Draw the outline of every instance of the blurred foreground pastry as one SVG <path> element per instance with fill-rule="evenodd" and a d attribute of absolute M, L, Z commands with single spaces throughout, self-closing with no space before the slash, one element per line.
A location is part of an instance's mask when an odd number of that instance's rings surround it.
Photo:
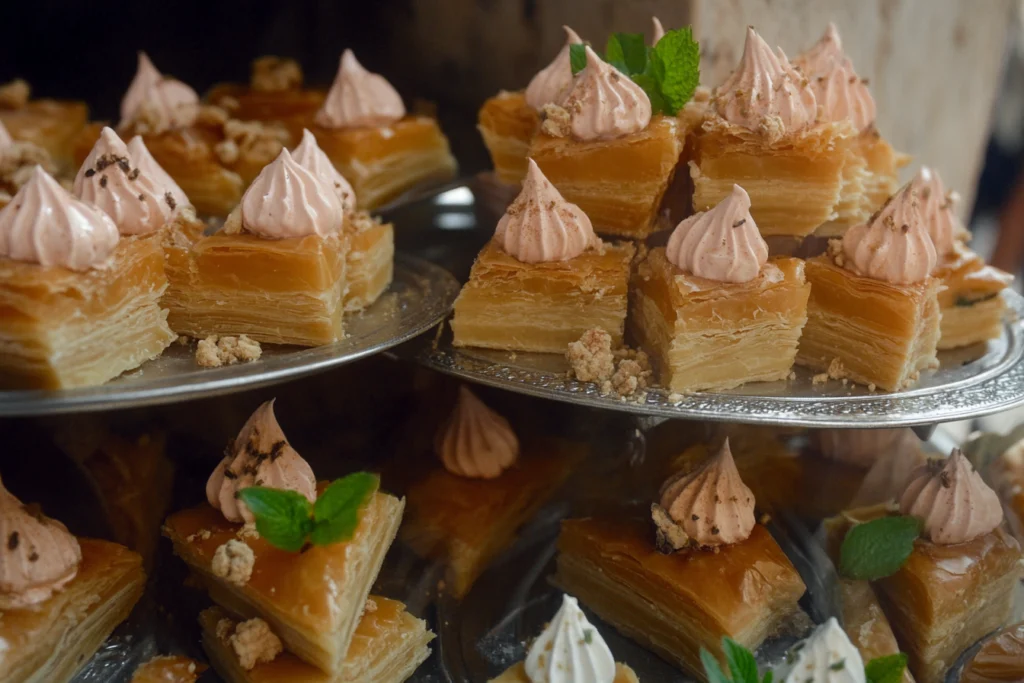
<path fill-rule="evenodd" d="M 23 80 L 17 79 L 0 86 L 0 126 L 4 127 L 15 141 L 27 143 L 45 151 L 49 159 L 53 160 L 56 168 L 47 170 L 51 172 L 72 172 L 75 165 L 73 157 L 73 148 L 76 138 L 88 121 L 88 108 L 85 102 L 48 99 L 30 99 L 31 90 L 29 84 Z"/>

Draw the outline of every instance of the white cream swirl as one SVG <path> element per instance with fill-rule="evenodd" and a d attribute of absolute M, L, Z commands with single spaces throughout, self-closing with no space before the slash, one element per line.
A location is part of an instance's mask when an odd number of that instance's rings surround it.
<path fill-rule="evenodd" d="M 266 239 L 282 239 L 318 235 L 325 237 L 338 232 L 341 228 L 344 214 L 342 205 L 335 191 L 312 172 L 296 162 L 286 149 L 282 149 L 276 160 L 264 168 L 243 195 L 241 206 L 241 225 L 246 231 Z"/>
<path fill-rule="evenodd" d="M 356 199 L 354 191 L 351 185 L 347 180 L 335 167 L 329 158 L 318 145 L 315 137 L 308 129 L 304 129 L 301 143 L 292 151 L 292 157 L 296 162 L 310 171 L 335 190 L 346 214 L 353 212 L 356 208 Z"/>
<path fill-rule="evenodd" d="M 141 135 L 136 135 L 127 143 L 127 149 L 132 162 L 139 172 L 149 177 L 164 194 L 165 200 L 168 192 L 171 199 L 168 203 L 174 209 L 180 206 L 190 205 L 190 201 L 178 184 L 163 168 L 150 153 Z"/>
<path fill-rule="evenodd" d="M 525 670 L 530 683 L 613 683 L 616 675 L 616 665 L 612 653 L 598 631 L 587 619 L 574 597 L 564 595 L 561 607 L 543 631 L 534 641 L 529 649 L 525 663 Z"/>
<path fill-rule="evenodd" d="M 936 251 L 937 258 L 941 259 L 955 250 L 957 239 L 965 231 L 954 211 L 958 197 L 955 192 L 947 192 L 938 172 L 926 166 L 922 166 L 911 181 L 911 188 L 918 196 L 921 214 Z"/>
<path fill-rule="evenodd" d="M 331 129 L 386 126 L 405 117 L 406 111 L 400 95 L 383 76 L 368 71 L 359 63 L 351 50 L 346 49 L 341 58 L 338 72 L 322 106 L 315 116 L 315 121 L 318 125 Z"/>
<path fill-rule="evenodd" d="M 452 414 L 439 430 L 435 438 L 434 449 L 448 471 L 455 475 L 470 478 L 492 479 L 497 477 L 514 464 L 519 454 L 519 441 L 507 420 L 484 404 L 467 386 L 461 386 L 457 403 Z"/>
<path fill-rule="evenodd" d="M 864 662 L 859 652 L 835 618 L 831 617 L 823 624 L 815 628 L 811 635 L 799 645 L 791 650 L 787 663 L 778 673 L 781 683 L 865 683 L 866 679 Z"/>
<path fill-rule="evenodd" d="M 851 61 L 843 51 L 840 37 L 835 24 L 830 22 L 823 37 L 806 52 L 798 56 L 794 62 L 808 78 L 824 117 L 827 122 L 851 121 L 858 131 L 866 129 L 874 122 L 876 115 L 876 104 L 864 80 L 857 76 Z"/>
<path fill-rule="evenodd" d="M 570 115 L 569 127 L 573 137 L 582 141 L 615 139 L 644 130 L 651 121 L 652 111 L 651 102 L 642 88 L 612 66 L 601 59 L 590 47 L 586 46 L 587 65 L 577 75 L 563 105 Z"/>
<path fill-rule="evenodd" d="M 567 95 L 573 84 L 573 77 L 570 60 L 570 46 L 576 44 L 583 44 L 581 39 L 569 26 L 563 26 L 566 36 L 566 42 L 551 63 L 540 71 L 532 78 L 525 91 L 524 96 L 527 104 L 534 109 L 539 111 L 547 104 L 560 104 Z"/>

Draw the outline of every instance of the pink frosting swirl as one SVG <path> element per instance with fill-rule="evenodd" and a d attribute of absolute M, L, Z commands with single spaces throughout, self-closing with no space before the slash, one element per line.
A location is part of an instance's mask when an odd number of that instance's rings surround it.
<path fill-rule="evenodd" d="M 0 610 L 15 610 L 28 608 L 45 601 L 71 581 L 77 574 L 81 559 L 81 551 L 78 541 L 63 524 L 44 515 L 36 508 L 25 505 L 5 488 L 0 481 Z"/>
<path fill-rule="evenodd" d="M 717 546 L 742 542 L 749 537 L 755 524 L 754 514 L 755 496 L 740 478 L 727 439 L 720 450 L 693 472 L 680 474 L 666 482 L 661 491 L 660 505 L 676 528 L 666 531 L 668 536 L 681 530 L 690 541 L 702 546 Z M 659 522 L 656 515 L 656 523 L 661 527 L 665 523 L 663 519 Z"/>
<path fill-rule="evenodd" d="M 569 26 L 563 26 L 566 36 L 566 42 L 551 63 L 540 71 L 532 78 L 525 91 L 524 96 L 527 104 L 534 109 L 540 111 L 546 104 L 560 104 L 566 97 L 573 84 L 573 77 L 570 60 L 570 46 L 574 44 L 583 44 L 581 39 Z"/>
<path fill-rule="evenodd" d="M 998 496 L 982 479 L 959 449 L 953 449 L 950 458 L 933 460 L 915 470 L 899 500 L 900 513 L 917 517 L 923 521 L 923 534 L 937 544 L 946 545 L 967 542 L 990 532 L 999 526 L 1003 518 L 1003 509 Z"/>
<path fill-rule="evenodd" d="M 344 216 L 342 204 L 333 188 L 324 182 L 311 171 L 297 163 L 284 148 L 275 161 L 264 168 L 243 195 L 241 206 L 241 219 L 244 230 L 267 239 L 283 239 L 313 235 L 328 236 L 340 230 Z"/>
<path fill-rule="evenodd" d="M 843 51 L 840 37 L 835 24 L 830 22 L 823 37 L 813 46 L 794 60 L 809 80 L 825 120 L 829 122 L 850 121 L 857 130 L 864 130 L 874 122 L 876 115 L 876 104 L 864 80 L 858 77 L 849 58 Z"/>
<path fill-rule="evenodd" d="M 104 127 L 98 140 L 85 160 L 74 181 L 73 192 L 79 198 L 95 205 L 107 213 L 114 221 L 122 235 L 145 234 L 158 230 L 170 220 L 176 201 L 165 198 L 165 192 L 150 176 L 143 174 L 139 168 L 133 164 L 129 150 L 125 144 L 111 128 Z"/>
<path fill-rule="evenodd" d="M 120 114 L 122 122 L 129 120 L 132 115 L 146 99 L 146 95 L 150 88 L 163 80 L 163 76 L 156 68 L 145 52 L 139 51 L 137 55 L 137 71 L 122 99 L 120 107 Z"/>
<path fill-rule="evenodd" d="M 136 135 L 127 143 L 127 149 L 132 162 L 141 174 L 148 176 L 164 194 L 169 193 L 174 203 L 172 209 L 178 206 L 190 205 L 190 201 L 181 188 L 154 158 L 149 151 L 144 142 L 142 136 Z"/>
<path fill-rule="evenodd" d="M 652 114 L 651 103 L 643 89 L 629 78 L 601 59 L 591 48 L 586 46 L 587 66 L 577 75 L 563 106 L 570 113 L 570 131 L 577 140 L 587 141 L 619 138 L 645 129 L 650 122 Z"/>
<path fill-rule="evenodd" d="M 328 157 L 318 145 L 315 137 L 308 129 L 304 129 L 302 140 L 292 153 L 292 157 L 296 162 L 310 171 L 326 184 L 334 189 L 347 215 L 356 209 L 356 199 L 354 191 L 351 185 L 343 175 L 337 170 Z"/>
<path fill-rule="evenodd" d="M 874 214 L 867 224 L 860 224 L 849 229 L 842 239 L 842 248 L 847 261 L 846 265 L 860 275 L 899 285 L 918 283 L 926 279 L 936 265 L 936 251 L 922 218 L 916 194 L 908 184 L 891 196 L 879 211 Z"/>
<path fill-rule="evenodd" d="M 600 241 L 595 234 L 590 220 L 579 207 L 566 201 L 550 181 L 546 178 L 533 160 L 528 159 L 528 170 L 521 192 L 509 206 L 497 225 L 494 238 L 504 251 L 520 261 L 530 263 L 569 260 L 581 254 L 588 248 L 598 246 Z"/>
<path fill-rule="evenodd" d="M 919 199 L 921 213 L 938 258 L 944 257 L 954 251 L 957 239 L 964 230 L 955 212 L 958 197 L 955 192 L 947 192 L 938 172 L 926 166 L 922 166 L 911 182 L 911 188 Z"/>
<path fill-rule="evenodd" d="M 461 477 L 489 479 L 495 478 L 514 464 L 519 454 L 519 442 L 514 432 L 506 419 L 491 409 L 466 387 L 461 385 L 457 403 L 450 417 L 440 428 L 435 438 L 434 449 L 448 471 Z"/>
<path fill-rule="evenodd" d="M 730 123 L 777 138 L 803 130 L 815 122 L 817 114 L 817 103 L 811 85 L 793 67 L 781 52 L 774 54 L 767 44 L 752 28 L 748 27 L 744 49 L 739 66 L 714 92 L 714 101 L 717 113 Z"/>
<path fill-rule="evenodd" d="M 667 259 L 682 270 L 697 276 L 721 282 L 741 283 L 756 279 L 768 258 L 768 247 L 750 213 L 751 202 L 747 191 L 735 184 L 731 193 L 712 209 L 690 216 L 679 223 L 669 238 L 666 254 Z"/>
<path fill-rule="evenodd" d="M 155 67 L 144 53 L 140 52 L 137 72 L 121 103 L 121 119 L 120 126 L 127 126 L 145 118 L 153 133 L 192 125 L 198 113 L 198 96 L 192 88 L 178 80 L 163 76 Z"/>
<path fill-rule="evenodd" d="M 351 50 L 346 49 L 341 58 L 339 70 L 321 109 L 316 113 L 315 122 L 319 125 L 330 129 L 386 126 L 405 117 L 406 111 L 400 95 L 383 76 L 369 72 L 357 61 Z"/>
<path fill-rule="evenodd" d="M 6 128 L 0 120 L 0 152 L 7 148 L 13 145 L 13 139 L 10 135 Z"/>
<path fill-rule="evenodd" d="M 243 502 L 236 497 L 238 491 L 253 486 L 295 491 L 312 503 L 317 499 L 316 481 L 310 465 L 291 447 L 273 412 L 274 399 L 262 404 L 252 415 L 242 428 L 225 457 L 212 473 L 206 485 L 206 494 L 210 505 L 219 510 L 229 522 L 252 523 L 254 519 L 252 513 Z"/>
<path fill-rule="evenodd" d="M 0 210 L 0 256 L 47 266 L 60 266 L 73 270 L 82 271 L 101 266 L 106 263 L 117 245 L 119 238 L 118 230 L 112 219 L 102 210 L 71 195 L 40 167 L 36 166 L 27 182 L 4 209 Z"/>
<path fill-rule="evenodd" d="M 652 36 L 651 47 L 656 46 L 659 41 L 665 36 L 665 30 L 661 22 L 656 16 L 652 16 Z"/>

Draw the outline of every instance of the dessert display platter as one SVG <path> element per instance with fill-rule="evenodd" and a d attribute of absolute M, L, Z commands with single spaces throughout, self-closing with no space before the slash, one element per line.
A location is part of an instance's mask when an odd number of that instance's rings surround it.
<path fill-rule="evenodd" d="M 215 368 L 204 368 L 196 365 L 194 345 L 172 344 L 160 357 L 146 363 L 138 369 L 104 385 L 57 391 L 33 390 L 0 391 L 0 416 L 34 415 L 127 408 L 168 403 L 196 398 L 220 395 L 269 385 L 322 371 L 378 353 L 408 340 L 434 326 L 447 315 L 458 289 L 456 280 L 444 269 L 412 256 L 396 253 L 393 280 L 388 290 L 373 304 L 363 311 L 346 317 L 346 336 L 341 341 L 312 348 L 265 344 L 260 359 L 252 362 Z"/>

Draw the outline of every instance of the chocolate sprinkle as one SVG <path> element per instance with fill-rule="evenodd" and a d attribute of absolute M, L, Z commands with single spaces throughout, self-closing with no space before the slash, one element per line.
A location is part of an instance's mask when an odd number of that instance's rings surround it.
<path fill-rule="evenodd" d="M 167 191 L 164 196 L 165 200 L 172 211 L 176 208 L 176 202 L 173 197 L 170 191 Z"/>
<path fill-rule="evenodd" d="M 739 220 L 734 222 L 732 226 L 733 228 L 737 228 L 745 224 L 745 218 Z"/>
<path fill-rule="evenodd" d="M 145 201 L 145 197 L 143 193 L 141 193 L 138 195 L 138 199 L 143 202 Z"/>
<path fill-rule="evenodd" d="M 20 539 L 18 531 L 12 531 L 8 538 L 7 545 L 8 550 L 12 551 L 16 550 L 19 544 Z"/>
<path fill-rule="evenodd" d="M 140 168 L 136 168 L 131 170 L 131 171 L 128 175 L 129 180 L 133 181 L 137 179 L 140 173 Z"/>
<path fill-rule="evenodd" d="M 107 185 L 108 181 L 107 176 L 103 175 L 100 180 L 99 183 L 101 187 L 105 188 Z"/>
<path fill-rule="evenodd" d="M 692 521 L 699 521 L 700 517 L 698 515 L 694 514 L 692 514 L 691 517 Z"/>
<path fill-rule="evenodd" d="M 711 529 L 711 533 L 714 535 L 718 535 L 719 533 L 719 529 L 717 526 L 713 526 Z"/>
<path fill-rule="evenodd" d="M 269 454 L 271 461 L 276 460 L 281 454 L 283 450 L 287 445 L 287 441 L 281 440 L 276 442 L 272 446 Z"/>
<path fill-rule="evenodd" d="M 85 171 L 84 176 L 86 177 L 90 177 L 94 176 L 96 172 L 95 170 L 90 168 Z"/>
<path fill-rule="evenodd" d="M 30 562 L 34 562 L 38 561 L 39 557 L 38 553 L 34 551 L 29 555 L 29 557 L 28 558 Z"/>

